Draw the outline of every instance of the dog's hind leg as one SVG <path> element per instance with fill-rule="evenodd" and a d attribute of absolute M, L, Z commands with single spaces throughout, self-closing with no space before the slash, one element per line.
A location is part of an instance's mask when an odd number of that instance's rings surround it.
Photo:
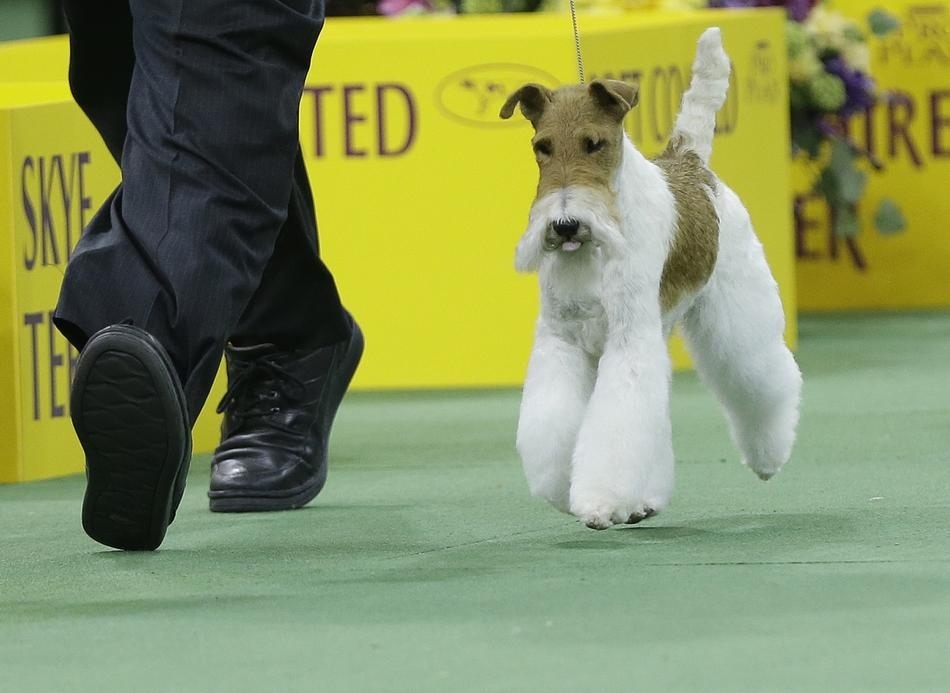
<path fill-rule="evenodd" d="M 754 235 L 749 217 L 734 193 L 723 186 L 720 213 L 722 226 L 720 250 L 715 272 L 682 322 L 684 336 L 701 378 L 715 394 L 726 412 L 733 439 L 742 456 L 742 461 L 763 480 L 772 477 L 789 458 L 795 437 L 802 381 L 799 369 L 783 338 L 785 322 L 776 283 L 769 269 L 760 243 Z"/>
<path fill-rule="evenodd" d="M 577 346 L 569 343 L 551 333 L 541 320 L 537 329 L 522 396 L 516 445 L 522 460 L 524 472 L 532 495 L 543 498 L 563 512 L 569 512 L 569 499 L 572 455 L 595 379 L 595 364 L 591 356 Z"/>

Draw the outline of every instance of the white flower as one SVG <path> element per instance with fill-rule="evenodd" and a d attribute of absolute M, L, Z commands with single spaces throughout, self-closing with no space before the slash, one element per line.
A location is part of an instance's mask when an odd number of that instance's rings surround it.
<path fill-rule="evenodd" d="M 668 10 L 691 10 L 705 8 L 707 4 L 706 0 L 661 0 L 659 4 L 661 9 Z"/>
<path fill-rule="evenodd" d="M 855 42 L 852 36 L 861 34 L 858 25 L 838 12 L 829 10 L 819 4 L 812 11 L 804 23 L 805 28 L 814 36 L 819 49 L 827 48 L 841 52 L 848 46 Z"/>
<path fill-rule="evenodd" d="M 870 73 L 870 51 L 867 44 L 859 42 L 848 42 L 841 50 L 842 56 L 848 65 L 853 69 L 866 73 Z"/>

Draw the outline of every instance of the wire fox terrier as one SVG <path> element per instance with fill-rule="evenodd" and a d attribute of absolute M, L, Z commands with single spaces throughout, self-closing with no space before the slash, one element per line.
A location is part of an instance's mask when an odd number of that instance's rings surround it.
<path fill-rule="evenodd" d="M 532 83 L 513 92 L 500 111 L 501 118 L 510 118 L 517 104 L 534 128 L 533 147 L 541 174 L 527 229 L 516 248 L 516 269 L 539 272 L 541 306 L 520 409 L 516 443 L 531 491 L 595 529 L 643 520 L 666 507 L 674 486 L 674 470 L 669 403 L 671 368 L 666 342 L 674 326 L 679 324 L 700 376 L 722 403 L 743 462 L 763 480 L 772 477 L 789 458 L 797 424 L 802 375 L 783 339 L 784 316 L 776 284 L 743 203 L 708 167 L 717 112 L 724 103 L 731 69 L 717 27 L 700 36 L 691 79 L 666 150 L 650 161 L 635 148 L 621 125 L 626 114 L 637 102 L 637 86 L 609 79 L 551 90 Z"/>

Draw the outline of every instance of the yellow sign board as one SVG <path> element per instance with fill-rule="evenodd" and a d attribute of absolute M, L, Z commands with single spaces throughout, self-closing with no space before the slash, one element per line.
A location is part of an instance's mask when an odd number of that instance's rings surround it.
<path fill-rule="evenodd" d="M 108 177 L 91 175 L 93 163 L 103 170 L 112 163 L 103 147 L 77 147 L 76 130 L 62 127 L 64 122 L 75 122 L 74 107 L 60 96 L 58 102 L 7 109 L 4 114 L 7 132 L 17 136 L 10 137 L 4 171 L 12 174 L 14 194 L 12 248 L 0 260 L 4 265 L 4 297 L 11 288 L 13 315 L 3 324 L 4 338 L 12 336 L 13 359 L 3 358 L 5 392 L 10 385 L 18 397 L 4 399 L 18 409 L 19 430 L 5 440 L 16 440 L 21 458 L 28 452 L 31 462 L 27 478 L 53 476 L 62 469 L 64 441 L 72 437 L 68 417 L 68 395 L 76 354 L 52 325 L 51 317 L 65 265 L 83 226 L 95 211 L 95 202 L 103 199 L 113 187 L 103 181 L 116 176 L 113 165 Z M 88 144 L 97 143 L 85 133 Z M 22 93 L 41 88 L 35 85 Z"/>
<path fill-rule="evenodd" d="M 883 309 L 950 307 L 950 238 L 945 229 L 950 210 L 947 182 L 950 177 L 950 2 L 897 0 L 887 3 L 888 10 L 901 21 L 901 30 L 884 37 L 870 39 L 872 73 L 880 90 L 889 93 L 889 99 L 853 119 L 849 130 L 857 143 L 874 154 L 884 165 L 883 171 L 872 173 L 858 212 L 863 231 L 855 238 L 837 238 L 830 232 L 828 207 L 822 199 L 808 192 L 814 172 L 800 162 L 795 168 L 797 272 L 800 310 Z M 900 204 L 908 225 L 902 233 L 884 236 L 874 232 L 873 218 L 878 204 L 886 196 Z M 874 4 L 861 0 L 836 0 L 834 7 L 863 25 Z"/>
<path fill-rule="evenodd" d="M 0 483 L 53 477 L 82 471 L 83 458 L 69 419 L 69 390 L 77 354 L 55 328 L 51 321 L 65 267 L 82 229 L 118 183 L 119 172 L 104 144 L 70 99 L 65 82 L 0 82 L 0 223 L 3 227 L 0 251 L 0 392 L 4 393 L 0 407 L 0 438 L 7 443 L 5 456 L 0 461 Z M 195 428 L 195 450 L 209 452 L 216 444 L 218 419 L 211 406 Z M 220 397 L 223 382 L 220 377 L 212 397 Z"/>
<path fill-rule="evenodd" d="M 337 278 L 344 301 L 363 326 L 368 346 L 354 386 L 363 389 L 518 386 L 524 375 L 537 308 L 537 279 L 513 271 L 514 247 L 524 227 L 537 176 L 529 144 L 530 126 L 520 119 L 501 121 L 496 114 L 508 93 L 529 80 L 554 86 L 577 80 L 569 20 L 564 15 L 405 19 L 330 19 L 320 40 L 300 106 L 301 143 L 313 182 L 324 257 Z M 61 38 L 0 47 L 0 218 L 5 229 L 0 254 L 0 388 L 14 393 L 12 409 L 0 411 L 0 433 L 17 443 L 16 463 L 0 462 L 0 483 L 80 471 L 82 460 L 68 421 L 68 384 L 75 355 L 49 323 L 64 267 L 80 229 L 116 185 L 119 175 L 106 150 L 65 90 L 65 41 Z M 749 208 L 781 288 L 792 343 L 796 332 L 789 183 L 783 18 L 780 11 L 584 16 L 583 23 L 586 74 L 639 81 L 641 101 L 628 120 L 629 131 L 647 155 L 662 150 L 688 79 L 697 37 L 710 24 L 719 24 L 736 69 L 732 93 L 719 119 L 713 164 L 720 176 L 739 192 Z M 215 446 L 217 419 L 209 405 L 196 427 L 195 450 L 206 451 Z M 673 350 L 679 367 L 688 364 L 678 341 Z M 210 402 L 221 394 L 220 378 Z"/>

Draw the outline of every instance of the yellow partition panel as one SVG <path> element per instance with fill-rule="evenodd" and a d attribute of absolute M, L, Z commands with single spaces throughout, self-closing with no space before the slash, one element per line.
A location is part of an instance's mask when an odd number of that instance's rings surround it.
<path fill-rule="evenodd" d="M 801 310 L 950 308 L 950 235 L 946 231 L 946 221 L 950 216 L 950 197 L 947 192 L 950 173 L 950 7 L 946 0 L 922 3 L 912 0 L 893 0 L 885 5 L 901 22 L 901 30 L 885 37 L 870 39 L 871 69 L 880 90 L 891 93 L 892 101 L 875 106 L 868 116 L 855 116 L 850 131 L 858 144 L 872 152 L 885 166 L 881 172 L 872 173 L 859 209 L 862 231 L 856 238 L 837 238 L 830 232 L 828 204 L 808 192 L 814 172 L 800 162 L 794 169 L 795 190 L 801 201 L 796 221 L 798 297 Z M 873 218 L 878 205 L 885 196 L 899 202 L 908 225 L 902 233 L 883 236 L 874 231 Z M 859 0 L 837 0 L 834 7 L 864 25 L 868 12 L 877 5 Z"/>
<path fill-rule="evenodd" d="M 4 185 L 0 187 L 0 217 L 4 227 L 0 269 L 0 390 L 3 394 L 0 412 L 0 429 L 6 452 L 0 463 L 0 482 L 53 476 L 77 468 L 65 409 L 74 355 L 51 325 L 49 318 L 71 244 L 78 238 L 84 216 L 89 215 L 93 190 L 84 188 L 90 152 L 74 150 L 75 136 L 62 124 L 74 111 L 63 83 L 25 83 L 17 85 L 0 84 L 0 163 Z"/>
<path fill-rule="evenodd" d="M 120 173 L 100 138 L 69 97 L 67 85 L 61 82 L 0 82 L 0 221 L 3 225 L 0 265 L 0 434 L 7 450 L 0 459 L 0 483 L 46 478 L 80 472 L 84 461 L 69 420 L 69 388 L 77 355 L 50 322 L 66 263 L 83 227 L 116 186 Z M 210 451 L 216 443 L 218 421 L 213 405 L 223 388 L 223 379 L 219 377 L 211 402 L 195 428 L 195 449 L 200 452 Z"/>
<path fill-rule="evenodd" d="M 301 103 L 301 142 L 314 186 L 323 253 L 336 276 L 345 302 L 365 329 L 368 347 L 354 386 L 365 389 L 518 386 L 524 374 L 537 307 L 536 279 L 513 272 L 513 250 L 525 224 L 536 181 L 528 124 L 519 118 L 501 122 L 496 115 L 507 94 L 528 80 L 555 86 L 577 80 L 569 17 L 552 15 L 458 18 L 422 18 L 405 21 L 330 19 L 319 43 Z M 69 97 L 63 79 L 68 56 L 61 38 L 0 46 L 0 162 L 0 212 L 6 228 L 0 253 L 0 385 L 9 396 L 0 415 L 0 431 L 21 452 L 0 462 L 0 482 L 32 479 L 80 471 L 82 462 L 68 419 L 68 383 L 75 356 L 49 323 L 66 260 L 83 224 L 110 193 L 119 175 L 104 146 Z M 720 117 L 713 162 L 717 172 L 745 198 L 782 290 L 792 342 L 796 333 L 790 212 L 788 208 L 787 106 L 781 12 L 764 11 L 583 16 L 586 74 L 639 81 L 642 101 L 628 119 L 628 129 L 648 155 L 662 149 L 688 79 L 696 40 L 706 25 L 720 24 L 735 67 L 732 94 Z M 194 434 L 197 452 L 214 448 L 218 419 L 212 408 L 223 386 L 221 377 Z M 673 345 L 677 366 L 688 365 L 678 341 Z"/>

